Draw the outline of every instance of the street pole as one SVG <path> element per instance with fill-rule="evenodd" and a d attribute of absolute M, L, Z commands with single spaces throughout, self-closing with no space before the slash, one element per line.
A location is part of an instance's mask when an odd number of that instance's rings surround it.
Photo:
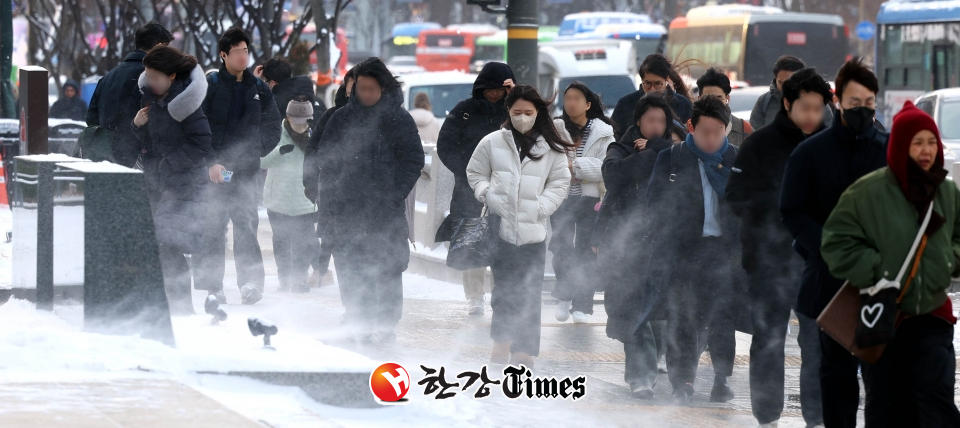
<path fill-rule="evenodd" d="M 515 74 L 517 82 L 535 86 L 538 84 L 538 44 L 539 0 L 510 0 L 506 13 L 508 24 L 507 63 Z"/>

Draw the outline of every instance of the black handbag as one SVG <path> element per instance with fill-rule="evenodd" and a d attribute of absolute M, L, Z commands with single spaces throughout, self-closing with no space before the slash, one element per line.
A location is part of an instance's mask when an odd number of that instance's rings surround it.
<path fill-rule="evenodd" d="M 484 215 L 487 211 L 485 206 L 480 218 L 460 218 L 452 220 L 452 233 L 446 261 L 447 266 L 461 271 L 486 267 L 491 265 L 495 259 L 499 242 L 500 217 L 496 215 Z"/>
<path fill-rule="evenodd" d="M 112 145 L 115 137 L 115 130 L 106 127 L 98 126 L 89 126 L 83 130 L 77 144 L 78 149 L 76 154 L 83 159 L 88 159 L 95 162 L 104 161 L 115 162 Z"/>

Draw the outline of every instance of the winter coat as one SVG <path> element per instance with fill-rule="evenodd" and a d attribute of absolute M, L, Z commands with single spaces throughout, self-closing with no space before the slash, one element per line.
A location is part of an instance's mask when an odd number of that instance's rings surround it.
<path fill-rule="evenodd" d="M 637 325 L 645 320 L 660 318 L 665 305 L 661 301 L 661 296 L 665 296 L 667 288 L 678 286 L 673 281 L 675 273 L 690 268 L 687 260 L 700 249 L 705 218 L 703 188 L 698 158 L 687 149 L 685 142 L 659 152 L 647 189 L 647 199 L 643 214 L 645 218 L 643 245 L 646 253 L 642 262 L 646 268 L 646 276 L 639 294 L 642 307 L 635 309 L 640 316 L 636 321 Z M 739 222 L 724 199 L 720 197 L 717 221 L 721 228 L 721 244 L 727 257 L 729 272 L 716 280 L 712 288 L 718 295 L 732 295 L 735 291 L 733 281 L 739 267 Z M 721 165 L 734 165 L 738 149 L 731 145 L 724 154 Z M 680 156 L 674 162 L 673 156 Z"/>
<path fill-rule="evenodd" d="M 770 90 L 762 95 L 757 100 L 751 112 L 749 122 L 753 129 L 757 130 L 774 122 L 777 114 L 782 108 L 782 101 L 783 97 L 781 91 L 777 88 L 775 78 L 770 85 Z M 829 126 L 833 121 L 834 114 L 832 105 L 828 104 L 824 110 L 824 125 Z"/>
<path fill-rule="evenodd" d="M 791 247 L 793 237 L 780 220 L 779 204 L 781 187 L 788 158 L 797 146 L 807 138 L 784 112 L 779 112 L 772 125 L 763 127 L 747 138 L 740 149 L 726 188 L 726 199 L 733 211 L 741 220 L 742 267 L 749 273 L 757 271 L 761 264 L 770 262 L 778 266 L 788 263 L 799 263 L 799 257 Z"/>
<path fill-rule="evenodd" d="M 547 222 L 567 196 L 571 178 L 565 154 L 551 149 L 541 136 L 530 150 L 531 156 L 543 156 L 537 161 L 528 156 L 521 161 L 512 130 L 502 129 L 490 134 L 480 141 L 466 169 L 467 178 L 477 200 L 487 205 L 490 213 L 500 216 L 500 237 L 508 243 L 517 246 L 543 242 L 547 237 Z"/>
<path fill-rule="evenodd" d="M 409 111 L 417 126 L 421 140 L 426 143 L 436 144 L 439 136 L 440 128 L 440 124 L 439 122 L 431 111 L 424 109 L 416 108 Z"/>
<path fill-rule="evenodd" d="M 482 94 L 487 89 L 502 88 L 505 79 L 514 79 L 513 72 L 505 64 L 492 62 L 484 65 L 473 86 L 472 97 L 461 101 L 447 116 L 441 128 L 437 142 L 437 150 L 440 161 L 453 173 L 455 180 L 452 199 L 450 205 L 450 218 L 479 217 L 483 206 L 475 197 L 467 178 L 466 169 L 479 142 L 488 135 L 496 131 L 510 118 L 502 100 L 497 103 L 489 103 Z"/>
<path fill-rule="evenodd" d="M 303 177 L 304 194 L 310 200 L 316 202 L 319 196 L 319 170 L 320 166 L 319 151 L 320 140 L 325 129 L 326 125 L 334 113 L 346 105 L 348 100 L 346 93 L 346 86 L 342 84 L 335 95 L 335 105 L 325 111 L 314 125 L 313 132 L 304 154 Z M 323 229 L 318 226 L 318 233 Z"/>
<path fill-rule="evenodd" d="M 235 176 L 251 176 L 259 170 L 260 158 L 267 155 L 279 143 L 281 132 L 281 117 L 271 90 L 248 70 L 244 70 L 241 83 L 223 67 L 217 72 L 207 76 L 208 86 L 207 95 L 202 108 L 210 123 L 214 153 L 207 161 L 208 167 L 217 164 L 223 165 L 228 171 L 233 171 Z M 241 116 L 239 120 L 232 119 L 235 103 L 243 103 Z M 235 99 L 235 87 L 239 84 L 244 86 L 241 99 Z"/>
<path fill-rule="evenodd" d="M 137 50 L 127 55 L 121 64 L 106 74 L 98 83 L 92 96 L 86 116 L 86 122 L 88 126 L 100 126 L 116 131 L 113 144 L 114 162 L 127 167 L 134 167 L 141 150 L 138 139 L 133 134 L 133 129 L 129 126 L 139 110 L 141 95 L 138 80 L 144 69 L 142 61 L 147 52 Z"/>
<path fill-rule="evenodd" d="M 746 139 L 752 134 L 754 130 L 748 122 L 736 117 L 731 116 L 731 122 L 728 126 L 729 130 L 727 134 L 728 143 L 739 148 Z"/>
<path fill-rule="evenodd" d="M 288 104 L 292 100 L 298 96 L 306 96 L 308 100 L 313 105 L 313 123 L 316 124 L 326 109 L 324 102 L 316 96 L 316 86 L 309 76 L 296 76 L 288 79 L 275 85 L 272 91 L 280 116 L 285 117 Z"/>
<path fill-rule="evenodd" d="M 80 88 L 76 81 L 71 80 L 67 80 L 63 86 L 59 99 L 50 107 L 49 114 L 49 118 L 68 119 L 76 121 L 84 121 L 87 115 L 87 106 L 80 96 Z M 72 97 L 67 97 L 64 92 L 68 87 L 73 88 L 76 94 Z"/>
<path fill-rule="evenodd" d="M 649 254 L 644 246 L 643 211 L 647 186 L 659 153 L 673 146 L 672 142 L 662 138 L 650 139 L 643 151 L 636 151 L 633 142 L 639 138 L 645 138 L 635 126 L 628 129 L 620 141 L 609 146 L 603 166 L 603 173 L 607 191 L 600 210 L 593 245 L 598 247 L 601 281 L 605 284 L 604 303 L 607 315 L 606 330 L 608 337 L 622 341 L 631 340 L 644 314 L 640 312 L 644 307 L 642 299 L 646 277 L 646 264 Z"/>
<path fill-rule="evenodd" d="M 884 167 L 859 179 L 844 192 L 823 227 L 821 254 L 833 276 L 845 279 L 858 288 L 869 288 L 882 278 L 889 280 L 895 279 L 919 230 L 919 226 L 926 213 L 918 213 L 914 205 L 907 200 L 896 177 L 889 168 Z M 907 315 L 926 315 L 943 305 L 947 298 L 946 291 L 951 284 L 951 277 L 960 276 L 960 191 L 952 180 L 944 180 L 938 188 L 934 200 L 934 210 L 946 220 L 945 224 L 928 238 L 917 272 L 898 307 Z M 901 288 L 906 283 L 912 263 L 901 281 Z"/>
<path fill-rule="evenodd" d="M 320 162 L 320 204 L 325 231 L 321 235 L 331 243 L 335 253 L 341 248 L 362 244 L 376 253 L 371 255 L 383 269 L 405 270 L 409 260 L 408 231 L 404 201 L 419 179 L 425 160 L 423 149 L 414 121 L 402 106 L 402 95 L 398 87 L 395 91 L 384 91 L 379 101 L 372 106 L 363 106 L 355 96 L 331 117 L 324 130 L 320 142 L 318 154 Z"/>
<path fill-rule="evenodd" d="M 820 254 L 822 227 L 835 207 L 842 193 L 859 178 L 886 165 L 886 148 L 887 134 L 873 128 L 859 136 L 840 122 L 840 115 L 836 115 L 831 127 L 805 140 L 791 154 L 786 166 L 780 196 L 779 208 L 781 220 L 794 238 L 793 247 L 804 258 L 805 263 L 796 310 L 810 318 L 816 318 L 842 285 L 843 281 L 831 275 Z"/>
<path fill-rule="evenodd" d="M 147 124 L 137 129 L 135 134 L 144 148 L 144 166 L 148 181 L 161 195 L 154 210 L 154 220 L 158 243 L 174 246 L 188 253 L 200 248 L 206 209 L 203 192 L 209 181 L 205 158 L 212 154 L 210 129 L 201 107 L 207 90 L 202 68 L 197 66 L 188 79 L 178 79 L 173 82 L 164 99 L 158 99 L 146 85 L 146 77 L 143 73 L 137 82 L 143 93 L 142 106 L 150 106 Z M 134 127 L 132 122 L 126 126 Z"/>
<path fill-rule="evenodd" d="M 304 152 L 291 138 L 290 131 L 285 124 L 282 133 L 281 140 L 277 147 L 266 156 L 261 159 L 260 168 L 268 171 L 263 193 L 263 205 L 270 210 L 288 216 L 299 216 L 318 212 L 316 204 L 305 197 L 302 180 L 303 174 Z"/>
<path fill-rule="evenodd" d="M 639 100 L 645 95 L 644 91 L 642 89 L 621 98 L 617 103 L 611 116 L 611 118 L 615 125 L 615 137 L 618 142 L 627 129 L 635 124 L 633 117 L 635 107 Z M 665 90 L 665 95 L 668 101 L 675 114 L 676 119 L 681 123 L 685 123 L 692 118 L 692 104 L 690 100 L 684 96 L 675 92 L 669 85 Z"/>
<path fill-rule="evenodd" d="M 583 144 L 583 156 L 577 157 L 575 148 L 571 148 L 567 153 L 568 160 L 574 164 L 573 176 L 581 180 L 581 188 L 582 196 L 598 198 L 602 196 L 603 178 L 601 168 L 609 145 L 615 142 L 613 134 L 613 127 L 600 120 L 592 119 L 590 133 L 587 139 Z M 562 119 L 554 119 L 554 125 L 561 137 L 566 141 L 574 142 L 566 129 Z"/>

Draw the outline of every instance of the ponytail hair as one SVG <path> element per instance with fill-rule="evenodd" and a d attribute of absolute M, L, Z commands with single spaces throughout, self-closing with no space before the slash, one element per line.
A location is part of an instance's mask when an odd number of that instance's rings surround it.
<path fill-rule="evenodd" d="M 505 96 L 505 105 L 508 111 L 513 104 L 519 100 L 525 100 L 532 103 L 537 111 L 537 116 L 532 130 L 544 138 L 550 149 L 560 153 L 565 153 L 573 144 L 562 139 L 552 121 L 549 108 L 553 100 L 543 100 L 536 88 L 529 85 L 521 84 L 516 86 Z M 509 117 L 502 126 L 506 129 L 511 130 L 516 142 L 519 143 L 521 154 L 535 160 L 539 160 L 543 156 L 531 156 L 530 151 L 536 143 L 536 138 L 525 135 L 515 130 Z"/>
<path fill-rule="evenodd" d="M 189 78 L 192 71 L 197 67 L 198 63 L 197 58 L 191 55 L 184 54 L 180 50 L 168 46 L 158 45 L 150 50 L 143 59 L 143 66 L 162 72 L 168 76 L 176 74 L 176 79 L 180 80 Z"/>

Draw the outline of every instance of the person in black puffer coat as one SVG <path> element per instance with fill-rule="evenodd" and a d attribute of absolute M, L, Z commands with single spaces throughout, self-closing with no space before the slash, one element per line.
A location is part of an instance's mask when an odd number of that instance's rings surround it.
<path fill-rule="evenodd" d="M 139 109 L 142 95 L 137 81 L 144 69 L 142 62 L 146 52 L 158 45 L 168 45 L 173 39 L 173 35 L 157 21 L 151 21 L 136 30 L 135 37 L 136 50 L 128 54 L 118 66 L 106 74 L 98 83 L 90 101 L 86 116 L 87 126 L 99 126 L 115 131 L 112 144 L 112 159 L 90 159 L 94 161 L 107 160 L 128 167 L 134 167 L 141 151 L 138 141 L 131 135 L 132 129 L 128 126 Z"/>
<path fill-rule="evenodd" d="M 342 320 L 344 326 L 355 331 L 361 341 L 368 341 L 374 333 L 383 342 L 395 341 L 395 327 L 401 318 L 403 303 L 402 274 L 409 262 L 408 226 L 405 214 L 405 199 L 418 181 L 425 162 L 425 157 L 415 122 L 403 106 L 402 92 L 399 84 L 380 59 L 375 57 L 365 60 L 356 66 L 357 79 L 353 96 L 345 107 L 336 112 L 325 127 L 319 146 L 321 199 L 327 217 L 323 237 L 328 240 L 336 256 L 335 261 L 346 312 Z"/>
<path fill-rule="evenodd" d="M 609 146 L 602 170 L 607 192 L 598 215 L 598 224 L 594 242 L 600 263 L 600 282 L 605 285 L 604 304 L 608 318 L 606 326 L 607 336 L 624 343 L 624 352 L 626 356 L 625 381 L 630 385 L 632 396 L 646 400 L 653 397 L 653 385 L 657 376 L 657 336 L 650 321 L 655 317 L 647 316 L 651 308 L 642 299 L 648 253 L 644 252 L 642 214 L 646 190 L 658 153 L 671 147 L 669 124 L 674 121 L 672 109 L 660 93 L 647 94 L 638 102 L 634 111 L 634 125 L 627 129 L 620 141 Z"/>
<path fill-rule="evenodd" d="M 84 121 L 87 113 L 87 105 L 80 97 L 80 88 L 77 82 L 73 80 L 67 80 L 62 88 L 61 95 L 55 103 L 51 107 L 49 111 L 49 117 L 52 119 L 67 119 L 77 121 Z"/>
<path fill-rule="evenodd" d="M 172 313 L 180 315 L 193 314 L 190 273 L 184 254 L 193 252 L 199 248 L 203 222 L 206 212 L 204 191 L 209 182 L 204 158 L 212 153 L 210 128 L 201 107 L 206 91 L 206 81 L 195 57 L 183 54 L 175 48 L 158 45 L 144 56 L 145 71 L 138 80 L 143 96 L 142 106 L 130 126 L 135 127 L 135 134 L 145 148 L 143 153 L 144 169 L 151 190 L 150 195 L 165 286 Z"/>
<path fill-rule="evenodd" d="M 440 227 L 437 236 L 437 241 L 449 241 L 452 222 L 460 218 L 475 218 L 480 216 L 483 204 L 476 200 L 467 180 L 466 168 L 476 147 L 485 136 L 499 129 L 509 118 L 504 102 L 507 90 L 513 86 L 515 77 L 511 69 L 505 63 L 491 62 L 485 65 L 474 82 L 472 96 L 458 103 L 448 115 L 441 128 L 437 143 L 437 152 L 441 162 L 454 174 L 455 182 L 450 208 L 450 214 Z M 483 288 L 485 268 L 463 271 L 464 294 L 469 303 L 469 314 L 474 315 L 482 315 L 484 311 L 484 293 Z"/>

